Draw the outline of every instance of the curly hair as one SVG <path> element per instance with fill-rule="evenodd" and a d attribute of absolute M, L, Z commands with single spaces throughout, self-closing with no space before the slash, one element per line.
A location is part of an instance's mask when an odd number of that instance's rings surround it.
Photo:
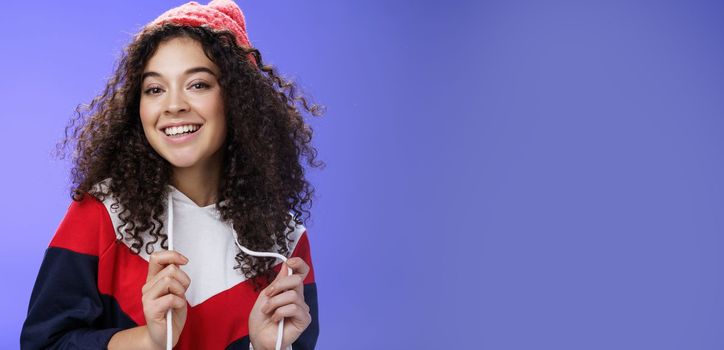
<path fill-rule="evenodd" d="M 71 176 L 71 198 L 79 202 L 87 192 L 102 201 L 110 194 L 115 200 L 111 208 L 122 207 L 119 217 L 123 223 L 116 228 L 117 239 L 128 242 L 132 252 L 138 255 L 143 247 L 149 255 L 159 239 L 163 248 L 167 247 L 163 220 L 172 171 L 172 166 L 151 147 L 143 132 L 139 111 L 142 73 L 147 62 L 162 42 L 178 37 L 192 38 L 202 44 L 205 55 L 220 68 L 219 82 L 222 92 L 227 127 L 219 185 L 215 206 L 223 220 L 232 222 L 241 244 L 253 250 L 270 252 L 276 244 L 280 254 L 288 256 L 289 235 L 295 224 L 305 223 L 309 219 L 314 188 L 305 178 L 304 159 L 310 167 L 323 167 L 325 163 L 316 160 L 317 150 L 311 145 L 312 129 L 306 124 L 300 110 L 315 116 L 323 115 L 323 107 L 309 102 L 299 93 L 296 85 L 280 77 L 272 66 L 263 64 L 258 49 L 238 46 L 231 32 L 171 24 L 166 24 L 155 28 L 143 29 L 125 49 L 103 91 L 87 105 L 79 105 L 65 130 L 65 137 L 58 143 L 56 153 L 62 159 L 67 158 L 69 149 L 73 149 Z M 236 256 L 236 266 L 258 289 L 274 280 L 273 259 L 255 257 L 239 252 Z M 96 184 L 108 179 L 109 186 L 100 187 Z M 144 243 L 143 232 L 151 237 Z"/>

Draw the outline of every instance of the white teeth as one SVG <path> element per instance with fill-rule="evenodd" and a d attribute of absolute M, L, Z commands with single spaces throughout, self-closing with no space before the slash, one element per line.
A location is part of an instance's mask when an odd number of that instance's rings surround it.
<path fill-rule="evenodd" d="M 199 129 L 199 125 L 182 125 L 184 126 L 169 127 L 164 129 L 165 134 L 168 136 L 172 136 L 178 134 L 179 134 L 190 131 L 195 131 Z"/>

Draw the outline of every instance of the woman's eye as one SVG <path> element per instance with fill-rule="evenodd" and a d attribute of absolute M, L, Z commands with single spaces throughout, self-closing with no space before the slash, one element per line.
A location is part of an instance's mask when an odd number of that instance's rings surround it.
<path fill-rule="evenodd" d="M 197 82 L 192 85 L 193 88 L 201 89 L 206 88 L 210 87 L 209 86 L 208 84 L 201 82 Z"/>
<path fill-rule="evenodd" d="M 160 93 L 161 89 L 157 87 L 152 87 L 146 90 L 145 91 L 146 94 L 155 94 Z"/>

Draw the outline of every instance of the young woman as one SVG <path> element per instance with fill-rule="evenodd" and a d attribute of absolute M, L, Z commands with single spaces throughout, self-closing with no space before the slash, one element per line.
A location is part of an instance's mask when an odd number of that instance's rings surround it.
<path fill-rule="evenodd" d="M 70 123 L 62 147 L 74 142 L 73 200 L 46 253 L 32 294 L 21 336 L 22 349 L 58 348 L 165 349 L 169 339 L 176 349 L 275 349 L 282 319 L 281 348 L 314 349 L 318 335 L 317 296 L 308 238 L 301 216 L 308 216 L 313 188 L 305 179 L 301 160 L 314 167 L 321 166 L 311 145 L 312 132 L 300 113 L 320 114 L 319 108 L 296 94 L 294 85 L 280 78 L 272 68 L 263 64 L 260 53 L 249 44 L 243 15 L 234 2 L 216 0 L 205 6 L 192 2 L 168 11 L 142 29 L 128 46 L 105 90 Z M 242 250 L 279 253 L 288 260 L 256 256 Z"/>

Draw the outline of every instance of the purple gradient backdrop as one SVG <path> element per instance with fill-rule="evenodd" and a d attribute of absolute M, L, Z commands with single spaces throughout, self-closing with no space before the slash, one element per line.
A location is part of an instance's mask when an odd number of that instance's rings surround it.
<path fill-rule="evenodd" d="M 325 170 L 310 173 L 318 193 L 309 229 L 319 291 L 321 333 L 318 349 L 724 349 L 724 118 L 724 3 L 717 1 L 336 1 L 238 1 L 246 13 L 251 40 L 269 61 L 329 109 L 326 117 L 312 121 Z M 89 101 L 102 87 L 120 50 L 140 26 L 181 1 L 133 1 L 75 1 L 3 4 L 2 77 L 3 136 L 0 141 L 5 171 L 0 274 L 5 282 L 0 299 L 0 348 L 16 348 L 32 287 L 44 250 L 68 207 L 68 164 L 48 157 L 75 105 Z"/>

